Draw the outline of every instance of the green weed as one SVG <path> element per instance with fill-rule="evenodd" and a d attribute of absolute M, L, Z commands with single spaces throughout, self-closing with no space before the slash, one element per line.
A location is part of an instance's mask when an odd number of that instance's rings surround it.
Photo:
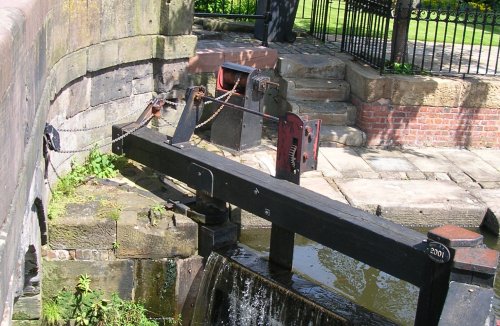
<path fill-rule="evenodd" d="M 76 188 L 86 182 L 92 176 L 99 178 L 110 178 L 115 177 L 118 171 L 115 165 L 116 161 L 121 163 L 123 157 L 114 154 L 102 153 L 96 148 L 89 153 L 83 164 L 72 162 L 71 171 L 57 182 L 52 192 L 52 197 L 48 209 L 48 215 L 49 219 L 54 219 L 64 214 L 66 209 L 66 204 L 77 202 L 81 199 L 74 195 Z"/>
<path fill-rule="evenodd" d="M 142 326 L 155 326 L 160 325 L 155 321 L 149 320 L 146 315 L 147 311 L 141 304 L 119 298 L 116 294 L 111 295 L 111 300 L 103 299 L 103 292 L 91 289 L 91 278 L 87 275 L 80 275 L 74 292 L 66 290 L 60 291 L 58 295 L 51 299 L 43 301 L 43 320 L 45 325 L 53 326 L 66 324 L 69 320 L 74 320 L 76 326 L 99 326 L 104 325 L 127 326 L 135 325 Z M 175 317 L 168 317 L 162 319 L 168 325 L 181 325 L 182 320 L 180 315 Z"/>

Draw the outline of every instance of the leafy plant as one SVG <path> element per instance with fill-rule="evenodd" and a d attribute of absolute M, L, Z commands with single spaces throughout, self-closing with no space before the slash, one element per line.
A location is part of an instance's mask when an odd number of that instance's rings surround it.
<path fill-rule="evenodd" d="M 98 149 L 94 148 L 90 153 L 85 163 L 88 175 L 93 175 L 99 178 L 111 178 L 116 176 L 117 170 L 114 164 L 118 156 L 113 154 L 101 153 Z"/>
<path fill-rule="evenodd" d="M 93 291 L 91 290 L 90 286 L 91 280 L 89 276 L 87 274 L 83 274 L 79 276 L 78 284 L 77 282 L 76 289 L 77 291 L 83 294 L 87 294 Z"/>
<path fill-rule="evenodd" d="M 403 63 L 403 64 L 395 62 L 387 62 L 386 65 L 386 70 L 389 71 L 394 74 L 408 75 L 412 75 L 415 73 L 413 68 L 414 68 L 412 64 L 408 63 Z"/>
<path fill-rule="evenodd" d="M 57 296 L 51 299 L 43 301 L 43 318 L 44 324 L 52 326 L 59 325 L 70 320 L 74 320 L 76 325 L 81 326 L 99 326 L 104 325 L 127 326 L 158 326 L 157 322 L 148 319 L 146 315 L 147 311 L 142 305 L 131 301 L 121 299 L 118 295 L 113 294 L 110 301 L 102 298 L 103 294 L 99 291 L 91 290 L 91 278 L 86 275 L 80 275 L 74 292 L 64 290 L 59 292 Z M 167 317 L 163 319 L 166 324 L 175 325 L 181 325 L 182 321 L 180 315 L 175 317 Z"/>
<path fill-rule="evenodd" d="M 112 249 L 115 251 L 119 249 L 120 247 L 120 243 L 118 241 L 114 241 L 112 244 Z"/>
<path fill-rule="evenodd" d="M 57 303 L 56 301 L 51 300 L 47 300 L 43 302 L 43 310 L 42 308 L 43 321 L 44 323 L 50 326 L 56 325 L 62 322 L 63 320 L 61 313 L 60 307 Z"/>
<path fill-rule="evenodd" d="M 161 219 L 164 213 L 165 214 L 166 214 L 166 210 L 164 205 L 159 203 L 154 205 L 149 209 L 148 216 L 150 220 L 151 225 L 153 226 L 157 226 L 158 219 Z"/>

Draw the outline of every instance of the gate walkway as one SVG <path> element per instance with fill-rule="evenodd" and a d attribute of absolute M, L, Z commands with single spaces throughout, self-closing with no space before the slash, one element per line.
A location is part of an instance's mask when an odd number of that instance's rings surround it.
<path fill-rule="evenodd" d="M 499 233 L 500 205 L 500 150 L 482 149 L 475 150 L 440 148 L 411 148 L 387 150 L 371 148 L 340 147 L 342 148 L 322 147 L 320 151 L 318 171 L 307 172 L 301 180 L 301 185 L 328 197 L 354 206 L 407 226 L 433 226 L 445 224 L 455 224 L 476 227 L 485 222 L 494 232 Z M 336 56 L 340 51 L 340 44 L 331 42 L 323 43 L 307 35 L 299 35 L 295 43 L 278 43 L 270 42 L 270 48 L 280 54 L 302 54 L 306 55 L 321 54 Z M 203 31 L 198 44 L 198 50 L 204 50 L 240 47 L 259 47 L 261 42 L 248 33 L 230 32 L 207 34 Z M 272 143 L 236 156 L 215 147 L 211 150 L 274 175 L 275 159 L 275 148 Z M 248 223 L 265 223 L 264 219 L 247 220 Z"/>

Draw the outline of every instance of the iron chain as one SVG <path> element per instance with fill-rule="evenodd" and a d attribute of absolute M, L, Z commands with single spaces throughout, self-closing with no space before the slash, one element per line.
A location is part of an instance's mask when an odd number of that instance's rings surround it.
<path fill-rule="evenodd" d="M 194 129 L 197 129 L 207 124 L 215 118 L 224 108 L 224 103 L 219 109 L 214 112 L 215 113 L 203 122 L 196 125 Z M 236 93 L 236 89 L 239 84 L 240 80 L 239 76 L 233 87 L 230 91 L 224 94 L 220 98 L 227 96 L 224 102 L 227 103 L 234 93 Z M 207 103 L 209 102 L 205 102 L 205 104 Z"/>

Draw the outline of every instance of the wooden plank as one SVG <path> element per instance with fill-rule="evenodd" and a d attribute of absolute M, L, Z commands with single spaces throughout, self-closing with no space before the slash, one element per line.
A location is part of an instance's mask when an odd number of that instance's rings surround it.
<path fill-rule="evenodd" d="M 493 325 L 495 321 L 493 310 L 493 304 L 494 290 L 491 288 L 484 288 L 477 286 L 455 282 L 450 282 L 448 295 L 438 325 L 442 326 L 475 325 Z"/>
<path fill-rule="evenodd" d="M 269 175 L 198 148 L 178 148 L 167 145 L 165 136 L 147 128 L 143 128 L 114 144 L 113 151 L 118 154 L 124 153 L 130 158 L 179 180 L 185 181 L 187 177 L 187 167 L 193 162 L 210 170 L 214 177 L 214 197 L 226 201 L 263 218 L 291 232 L 298 233 L 308 238 L 345 254 L 420 287 L 424 282 L 422 272 L 427 261 L 425 236 L 417 232 L 323 196 L 284 180 L 279 180 Z M 122 134 L 121 126 L 113 126 L 114 139 Z"/>

